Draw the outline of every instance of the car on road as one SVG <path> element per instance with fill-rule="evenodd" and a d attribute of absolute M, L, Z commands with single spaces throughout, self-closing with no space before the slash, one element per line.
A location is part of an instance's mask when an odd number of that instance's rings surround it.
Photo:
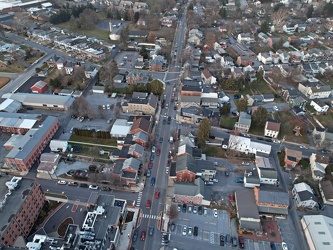
<path fill-rule="evenodd" d="M 257 137 L 258 140 L 263 140 L 265 139 L 261 137 Z"/>
<path fill-rule="evenodd" d="M 275 111 L 279 111 L 278 107 L 277 106 L 273 106 L 273 110 Z"/>
<path fill-rule="evenodd" d="M 193 208 L 193 213 L 196 214 L 197 214 L 198 210 L 198 208 L 199 207 L 195 206 Z"/>
<path fill-rule="evenodd" d="M 191 236 L 192 236 L 192 227 L 188 227 L 188 235 Z"/>
<path fill-rule="evenodd" d="M 322 150 L 321 153 L 326 154 L 330 153 L 330 151 L 328 150 Z"/>
<path fill-rule="evenodd" d="M 153 161 L 155 156 L 154 154 L 151 154 L 150 159 L 150 161 Z"/>
<path fill-rule="evenodd" d="M 166 123 L 166 119 L 164 119 L 162 123 L 163 123 L 164 126 Z"/>
<path fill-rule="evenodd" d="M 160 137 L 159 142 L 162 143 L 163 141 L 163 137 Z"/>
<path fill-rule="evenodd" d="M 152 227 L 149 227 L 149 236 L 152 236 L 154 232 L 154 227 L 150 226 Z"/>
<path fill-rule="evenodd" d="M 90 187 L 89 186 L 89 185 L 85 183 L 81 183 L 80 182 L 79 187 L 86 188 Z"/>
<path fill-rule="evenodd" d="M 269 139 L 265 139 L 266 142 L 268 142 L 272 143 L 273 141 L 274 140 L 267 138 Z"/>
<path fill-rule="evenodd" d="M 100 190 L 105 191 L 111 191 L 111 188 L 109 187 L 104 187 L 106 186 L 100 188 L 102 189 Z"/>
<path fill-rule="evenodd" d="M 241 236 L 239 236 L 238 239 L 240 248 L 243 249 L 244 249 L 244 238 Z"/>
<path fill-rule="evenodd" d="M 283 250 L 288 250 L 287 244 L 284 242 L 282 242 L 281 245 Z"/>
<path fill-rule="evenodd" d="M 198 228 L 199 227 L 195 226 L 193 231 L 193 235 L 196 236 L 198 236 Z"/>
<path fill-rule="evenodd" d="M 156 181 L 155 177 L 152 177 L 151 181 L 151 185 L 154 186 L 155 185 L 155 181 Z"/>
<path fill-rule="evenodd" d="M 148 169 L 152 169 L 153 165 L 153 162 L 151 160 L 148 165 Z"/>
<path fill-rule="evenodd" d="M 206 216 L 208 215 L 208 209 L 206 208 L 204 208 L 203 215 Z"/>
<path fill-rule="evenodd" d="M 142 231 L 141 234 L 140 240 L 143 241 L 145 240 L 146 231 Z"/>
<path fill-rule="evenodd" d="M 244 183 L 244 179 L 243 178 L 239 178 L 234 181 L 237 183 Z"/>
<path fill-rule="evenodd" d="M 136 241 L 138 237 L 138 230 L 135 230 L 133 234 L 132 241 L 135 242 L 136 242 Z"/>
<path fill-rule="evenodd" d="M 187 209 L 187 205 L 185 204 L 183 204 L 182 209 L 183 213 L 186 213 Z"/>
<path fill-rule="evenodd" d="M 232 237 L 232 243 L 233 247 L 237 247 L 238 243 L 237 245 L 237 238 L 236 237 Z"/>
<path fill-rule="evenodd" d="M 156 155 L 159 156 L 161 151 L 160 148 L 157 148 Z"/>
<path fill-rule="evenodd" d="M 57 184 L 62 185 L 66 185 L 68 183 L 66 181 L 60 180 L 57 182 Z"/>
<path fill-rule="evenodd" d="M 168 174 L 169 172 L 169 167 L 166 167 L 166 172 L 164 173 Z"/>
<path fill-rule="evenodd" d="M 273 143 L 274 143 L 278 144 L 282 142 L 280 141 L 275 139 L 274 141 L 273 139 Z"/>
<path fill-rule="evenodd" d="M 150 177 L 151 175 L 151 171 L 152 170 L 148 169 L 146 175 L 146 177 Z"/>
<path fill-rule="evenodd" d="M 308 147 L 302 145 L 301 144 L 300 149 L 308 149 Z"/>
<path fill-rule="evenodd" d="M 187 233 L 187 226 L 185 225 L 184 224 L 182 233 L 185 237 Z"/>
<path fill-rule="evenodd" d="M 229 175 L 229 171 L 227 170 L 225 170 L 225 176 L 228 177 Z"/>
<path fill-rule="evenodd" d="M 224 246 L 225 244 L 225 239 L 224 235 L 221 234 L 220 237 L 220 246 Z"/>
<path fill-rule="evenodd" d="M 170 226 L 170 230 L 173 231 L 175 231 L 175 227 L 176 227 L 174 222 L 172 222 Z"/>
<path fill-rule="evenodd" d="M 96 190 L 99 188 L 97 185 L 89 185 L 89 189 Z"/>
<path fill-rule="evenodd" d="M 79 118 L 79 121 L 82 122 L 84 121 L 85 117 L 83 117 L 83 116 Z"/>
<path fill-rule="evenodd" d="M 69 181 L 68 186 L 78 186 L 78 183 L 76 182 L 70 182 Z"/>
<path fill-rule="evenodd" d="M 216 217 L 218 217 L 218 213 L 217 209 L 214 209 L 213 211 L 214 217 L 218 218 Z"/>
<path fill-rule="evenodd" d="M 160 191 L 156 191 L 155 194 L 155 198 L 157 198 L 158 199 L 160 195 Z"/>
<path fill-rule="evenodd" d="M 151 200 L 147 200 L 146 204 L 146 208 L 149 209 L 151 208 Z"/>
<path fill-rule="evenodd" d="M 242 165 L 249 166 L 251 164 L 249 162 L 245 162 L 245 161 L 240 164 Z"/>
<path fill-rule="evenodd" d="M 152 153 L 155 153 L 156 149 L 154 145 L 152 148 Z"/>

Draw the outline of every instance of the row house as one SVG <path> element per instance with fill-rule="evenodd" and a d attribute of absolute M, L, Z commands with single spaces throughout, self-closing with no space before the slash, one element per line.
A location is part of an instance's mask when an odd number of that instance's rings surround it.
<path fill-rule="evenodd" d="M 132 98 L 122 104 L 122 111 L 125 113 L 143 114 L 148 115 L 154 115 L 156 111 L 158 102 L 158 97 L 154 95 L 151 92 L 148 96 L 147 92 L 145 98 L 136 98 L 132 97 Z"/>
<path fill-rule="evenodd" d="M 253 35 L 249 33 L 240 33 L 242 34 L 238 34 L 237 38 L 237 42 L 240 43 L 246 43 L 244 44 L 254 43 L 255 41 L 255 39 Z"/>
<path fill-rule="evenodd" d="M 281 189 L 270 187 L 254 187 L 254 195 L 258 209 L 259 213 L 264 214 L 288 215 L 289 201 L 289 194 L 285 191 Z"/>
<path fill-rule="evenodd" d="M 298 90 L 308 98 L 311 99 L 318 99 L 327 98 L 329 97 L 331 93 L 331 89 L 329 86 L 321 84 L 322 83 L 316 82 L 304 82 L 298 84 Z"/>
<path fill-rule="evenodd" d="M 249 130 L 251 125 L 251 115 L 250 115 L 245 112 L 240 112 L 240 113 L 239 117 L 238 122 L 235 123 L 234 129 L 242 133 L 248 133 Z"/>
<path fill-rule="evenodd" d="M 279 134 L 280 128 L 280 123 L 275 121 L 269 120 L 270 121 L 266 121 L 264 132 L 264 134 L 266 137 L 277 138 Z"/>
<path fill-rule="evenodd" d="M 260 181 L 261 184 L 276 185 L 278 184 L 278 177 L 277 172 L 271 164 L 268 157 L 256 156 L 255 161 L 255 163 Z"/>
<path fill-rule="evenodd" d="M 259 53 L 257 57 L 259 61 L 263 63 L 264 64 L 272 64 L 273 62 L 272 56 L 268 53 Z"/>
<path fill-rule="evenodd" d="M 314 194 L 312 189 L 309 185 L 304 182 L 299 183 L 295 184 L 292 190 L 292 195 L 297 207 L 301 207 L 309 209 L 313 209 L 318 206 L 318 204 L 316 200 L 316 196 Z"/>
<path fill-rule="evenodd" d="M 291 149 L 286 147 L 285 150 L 285 155 L 284 160 L 285 166 L 284 166 L 286 170 L 291 170 L 296 167 L 296 166 L 302 158 L 302 151 Z"/>
<path fill-rule="evenodd" d="M 325 170 L 326 168 L 329 164 L 329 156 L 321 155 L 315 154 L 317 153 L 312 153 L 309 159 L 310 161 L 310 165 L 312 174 L 312 178 L 315 180 L 320 180 L 324 177 L 326 173 Z"/>
<path fill-rule="evenodd" d="M 326 113 L 329 109 L 329 105 L 323 102 L 323 101 L 319 99 L 320 100 L 315 99 L 310 102 L 310 106 L 311 106 L 315 109 L 317 113 Z"/>

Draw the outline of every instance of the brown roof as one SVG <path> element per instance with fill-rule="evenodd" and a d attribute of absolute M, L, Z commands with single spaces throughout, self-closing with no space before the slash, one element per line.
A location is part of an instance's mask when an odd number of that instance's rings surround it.
<path fill-rule="evenodd" d="M 298 160 L 300 160 L 302 157 L 302 151 L 291 149 L 286 147 L 285 150 L 285 155 L 288 156 L 294 157 Z"/>
<path fill-rule="evenodd" d="M 331 181 L 327 180 L 325 181 L 321 181 L 320 183 L 322 191 L 324 194 L 326 200 L 333 200 L 333 186 Z"/>
<path fill-rule="evenodd" d="M 319 163 L 328 164 L 329 164 L 329 158 L 328 156 L 320 155 L 316 154 L 316 156 L 315 161 Z"/>
<path fill-rule="evenodd" d="M 131 131 L 138 128 L 143 131 L 147 133 L 148 133 L 150 125 L 149 121 L 141 117 L 139 118 L 134 120 L 133 123 L 132 128 L 131 126 Z"/>
<path fill-rule="evenodd" d="M 210 71 L 206 69 L 202 71 L 202 73 L 207 80 L 209 78 L 212 77 L 212 75 Z"/>
<path fill-rule="evenodd" d="M 267 122 L 266 126 L 267 130 L 275 131 L 279 132 L 280 130 L 280 123 L 272 121 L 267 121 Z"/>

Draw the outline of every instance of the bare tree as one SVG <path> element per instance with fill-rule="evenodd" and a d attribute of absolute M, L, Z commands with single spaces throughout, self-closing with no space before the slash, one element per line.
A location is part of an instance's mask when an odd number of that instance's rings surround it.
<path fill-rule="evenodd" d="M 116 106 L 115 109 L 115 117 L 118 118 L 120 117 L 120 113 L 121 113 L 120 107 Z"/>
<path fill-rule="evenodd" d="M 70 112 L 74 115 L 86 117 L 90 117 L 91 118 L 95 117 L 95 111 L 91 104 L 86 100 L 84 96 L 80 96 L 79 98 L 76 98 L 70 108 Z"/>
<path fill-rule="evenodd" d="M 170 219 L 171 220 L 175 219 L 176 217 L 177 219 L 178 213 L 178 212 L 176 204 L 172 204 L 172 206 L 171 204 L 167 210 L 167 215 Z"/>
<path fill-rule="evenodd" d="M 106 111 L 107 110 L 103 109 L 102 105 L 99 105 L 98 107 L 98 111 L 99 115 L 101 118 L 105 118 L 106 116 Z"/>
<path fill-rule="evenodd" d="M 272 20 L 274 25 L 277 30 L 281 30 L 283 25 L 284 25 L 286 21 L 289 16 L 288 15 L 288 9 L 282 7 L 277 11 L 272 14 Z"/>
<path fill-rule="evenodd" d="M 13 20 L 13 26 L 16 30 L 18 33 L 22 33 L 33 23 L 28 13 L 26 12 L 20 12 L 16 14 Z"/>
<path fill-rule="evenodd" d="M 214 44 L 216 41 L 216 37 L 214 32 L 209 30 L 206 32 L 205 39 L 205 43 L 210 47 L 208 48 L 212 49 L 214 48 Z"/>

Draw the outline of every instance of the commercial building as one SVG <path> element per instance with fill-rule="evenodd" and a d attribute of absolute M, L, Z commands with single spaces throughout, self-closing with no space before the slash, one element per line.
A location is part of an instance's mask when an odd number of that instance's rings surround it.
<path fill-rule="evenodd" d="M 34 224 L 44 204 L 45 198 L 44 194 L 40 186 L 36 180 L 27 179 L 23 179 L 20 177 L 14 177 L 8 180 L 7 178 L 1 177 L 0 182 L 0 242 L 6 246 L 13 246 L 19 238 L 27 239 Z"/>

